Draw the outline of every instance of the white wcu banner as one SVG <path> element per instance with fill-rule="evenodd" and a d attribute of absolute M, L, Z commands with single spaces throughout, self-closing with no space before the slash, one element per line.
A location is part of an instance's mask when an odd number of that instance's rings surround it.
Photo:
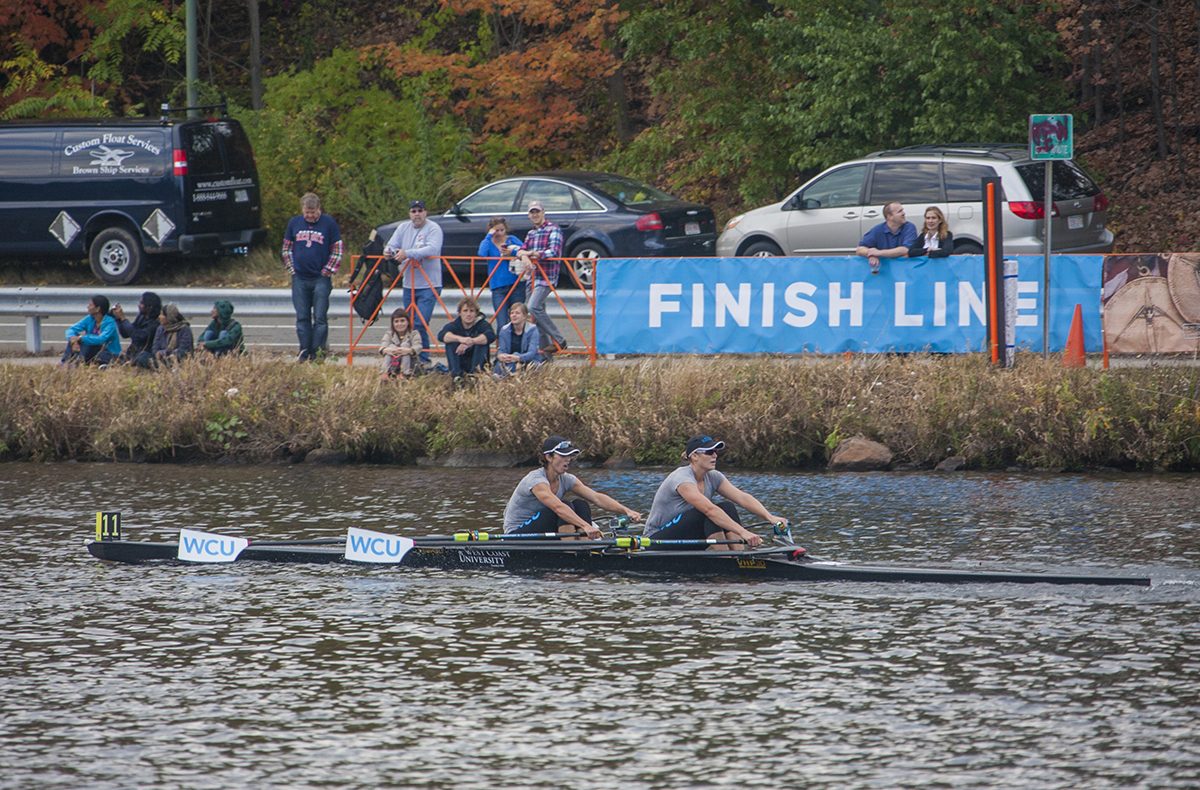
<path fill-rule="evenodd" d="M 719 353 L 962 352 L 986 351 L 986 290 L 982 255 L 963 255 L 941 259 L 907 258 L 884 260 L 880 274 L 871 274 L 865 259 L 857 257 L 769 258 L 607 259 L 600 262 L 596 280 L 596 336 L 598 353 L 634 354 Z M 1076 303 L 1082 306 L 1086 350 L 1101 350 L 1100 302 L 1103 255 L 1052 256 L 1050 350 L 1064 348 Z M 1042 344 L 1043 257 L 1018 255 L 1017 348 L 1040 352 Z"/>

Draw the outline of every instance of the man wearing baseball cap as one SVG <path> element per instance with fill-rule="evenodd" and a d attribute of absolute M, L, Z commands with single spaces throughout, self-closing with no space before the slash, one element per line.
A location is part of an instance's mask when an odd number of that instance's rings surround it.
<path fill-rule="evenodd" d="M 611 512 L 622 514 L 635 521 L 640 521 L 643 515 L 626 507 L 607 495 L 591 489 L 567 470 L 572 459 L 582 451 L 564 436 L 552 435 L 543 442 L 539 456 L 540 468 L 530 472 L 518 483 L 504 511 L 504 533 L 584 533 L 588 539 L 601 538 L 600 530 L 592 523 L 590 503 Z M 564 499 L 569 492 L 579 497 L 567 504 Z"/>
<path fill-rule="evenodd" d="M 439 225 L 428 220 L 425 201 L 414 200 L 410 202 L 409 219 L 399 224 L 385 246 L 383 255 L 401 262 L 404 274 L 403 281 L 404 294 L 402 305 L 410 311 L 414 302 L 421 317 L 412 322 L 422 338 L 423 351 L 420 357 L 425 364 L 431 360 L 427 351 L 430 346 L 428 327 L 442 290 L 442 256 L 443 232 Z"/>
<path fill-rule="evenodd" d="M 561 229 L 546 216 L 542 202 L 534 199 L 528 206 L 528 216 L 534 227 L 529 232 L 522 247 L 516 252 L 534 284 L 527 304 L 541 335 L 544 350 L 550 353 L 567 347 L 565 339 L 546 311 L 545 304 L 551 292 L 551 287 L 557 285 L 561 264 L 557 259 L 561 257 L 563 248 L 563 235 Z"/>
<path fill-rule="evenodd" d="M 741 550 L 744 546 L 759 547 L 763 539 L 742 526 L 736 505 L 774 524 L 787 525 L 787 519 L 775 516 L 752 495 L 737 488 L 716 468 L 718 454 L 725 449 L 725 442 L 704 433 L 687 440 L 683 457 L 687 463 L 670 473 L 657 489 L 643 534 L 658 539 L 708 539 L 744 542 L 710 546 L 709 550 Z M 717 504 L 711 500 L 715 493 L 725 500 Z"/>

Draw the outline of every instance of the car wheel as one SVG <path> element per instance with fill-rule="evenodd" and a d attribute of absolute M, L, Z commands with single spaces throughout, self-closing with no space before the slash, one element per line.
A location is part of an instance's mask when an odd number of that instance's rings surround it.
<path fill-rule="evenodd" d="M 599 258 L 609 257 L 609 252 L 602 246 L 594 242 L 586 242 L 573 249 L 571 256 L 573 270 L 580 283 L 586 288 L 594 288 L 596 263 Z"/>
<path fill-rule="evenodd" d="M 145 255 L 137 238 L 125 228 L 113 227 L 103 230 L 94 237 L 89 249 L 89 259 L 92 271 L 103 283 L 110 285 L 125 285 L 134 281 L 141 273 L 145 259 Z"/>
<path fill-rule="evenodd" d="M 757 241 L 748 246 L 742 254 L 745 257 L 779 257 L 783 254 L 781 249 L 775 244 L 769 241 Z"/>
<path fill-rule="evenodd" d="M 953 253 L 959 255 L 976 255 L 983 254 L 983 250 L 981 246 L 972 242 L 964 242 L 955 245 Z"/>

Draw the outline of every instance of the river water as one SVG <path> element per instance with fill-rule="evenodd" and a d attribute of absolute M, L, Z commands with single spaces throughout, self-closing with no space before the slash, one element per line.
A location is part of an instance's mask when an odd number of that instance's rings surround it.
<path fill-rule="evenodd" d="M 97 509 L 122 510 L 129 539 L 164 539 L 183 525 L 252 537 L 337 537 L 351 524 L 415 536 L 495 523 L 521 470 L 435 470 L 381 467 L 211 467 L 87 464 L 0 464 L 0 517 L 5 549 L 0 560 L 0 787 L 306 787 L 617 788 L 640 787 L 1195 787 L 1200 784 L 1200 484 L 1196 477 L 901 473 L 856 475 L 730 472 L 733 480 L 796 521 L 798 539 L 817 555 L 836 559 L 1026 569 L 1096 569 L 1154 577 L 1153 588 L 649 580 L 623 577 L 537 576 L 353 566 L 123 566 L 93 560 L 84 548 Z M 663 471 L 582 471 L 585 481 L 645 510 Z"/>

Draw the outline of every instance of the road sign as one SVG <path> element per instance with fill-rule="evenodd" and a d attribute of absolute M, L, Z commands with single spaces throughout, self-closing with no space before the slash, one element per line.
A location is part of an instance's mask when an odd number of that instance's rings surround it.
<path fill-rule="evenodd" d="M 1064 160 L 1073 158 L 1073 116 L 1069 114 L 1034 114 L 1029 116 L 1029 149 L 1031 159 L 1040 161 L 1045 160 Z"/>

